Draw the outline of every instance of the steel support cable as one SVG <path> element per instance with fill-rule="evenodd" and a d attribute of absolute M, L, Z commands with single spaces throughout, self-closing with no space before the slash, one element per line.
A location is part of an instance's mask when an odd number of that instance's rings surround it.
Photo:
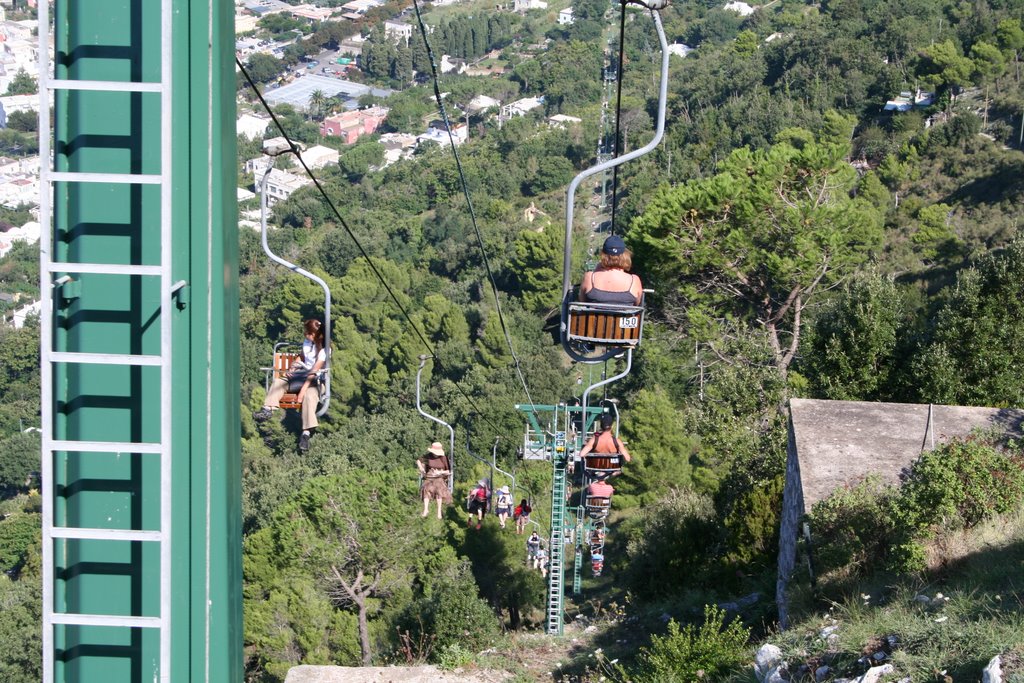
<path fill-rule="evenodd" d="M 626 7 L 629 0 L 621 0 L 620 5 L 619 50 L 616 77 L 616 87 L 615 128 L 613 140 L 613 157 L 617 158 L 621 153 L 622 149 L 621 130 L 621 108 L 625 45 L 624 47 Z M 619 166 L 614 166 L 611 191 L 612 196 L 611 213 L 609 227 L 609 233 L 614 235 L 616 226 L 616 218 L 618 199 L 618 184 Z"/>
<path fill-rule="evenodd" d="M 443 365 L 437 358 L 435 349 L 412 318 L 345 220 L 315 175 L 302 158 L 297 145 L 291 139 L 244 66 L 236 56 L 235 60 L 236 64 L 278 130 L 285 139 L 289 147 L 335 216 L 388 294 L 423 345 L 429 352 L 438 368 L 444 369 Z M 452 384 L 478 414 L 483 414 L 475 402 L 457 382 L 453 381 Z M 490 425 L 498 433 L 502 432 L 501 428 L 488 419 Z"/>
<path fill-rule="evenodd" d="M 440 93 L 439 82 L 433 51 L 428 39 L 426 28 L 422 18 L 418 0 L 413 0 L 413 5 L 419 28 L 423 39 L 431 70 L 434 93 L 442 119 L 446 129 L 470 215 L 471 221 L 493 295 L 501 327 L 514 362 L 514 366 L 529 403 L 533 409 L 534 404 L 521 368 L 521 362 L 515 351 L 501 307 L 499 294 L 476 217 L 467 182 L 452 132 L 450 122 Z"/>

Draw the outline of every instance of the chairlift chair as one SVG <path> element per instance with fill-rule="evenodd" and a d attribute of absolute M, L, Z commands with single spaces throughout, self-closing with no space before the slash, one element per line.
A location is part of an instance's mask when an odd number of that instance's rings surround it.
<path fill-rule="evenodd" d="M 302 359 L 301 346 L 293 342 L 282 341 L 275 344 L 272 367 L 262 369 L 265 373 L 265 388 L 268 393 L 274 379 L 284 379 L 295 362 Z M 325 372 L 317 373 L 316 386 L 319 394 L 318 407 L 318 415 L 321 414 L 320 409 L 325 406 L 329 399 L 329 391 L 326 386 Z M 279 407 L 283 409 L 299 410 L 302 406 L 297 393 L 287 392 L 280 398 Z"/>
<path fill-rule="evenodd" d="M 589 494 L 585 496 L 585 506 L 587 515 L 592 519 L 599 520 L 604 520 L 608 517 L 611 507 L 611 501 L 610 497 L 602 496 L 594 496 Z"/>
<path fill-rule="evenodd" d="M 576 191 L 582 181 L 590 177 L 607 171 L 650 152 L 660 143 L 664 135 L 666 112 L 669 56 L 667 41 L 658 11 L 667 5 L 667 0 L 630 0 L 651 10 L 662 53 L 658 104 L 655 135 L 649 143 L 626 154 L 599 163 L 574 177 L 567 190 L 565 235 L 563 261 L 563 293 L 560 332 L 563 349 L 574 361 L 586 363 L 599 363 L 623 353 L 629 354 L 641 343 L 644 314 L 643 298 L 639 305 L 631 305 L 578 301 L 578 288 L 572 285 L 572 258 L 573 216 Z"/>

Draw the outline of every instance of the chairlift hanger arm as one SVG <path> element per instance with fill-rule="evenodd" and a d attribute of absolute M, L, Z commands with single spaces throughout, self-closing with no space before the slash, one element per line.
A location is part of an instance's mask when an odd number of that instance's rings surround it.
<path fill-rule="evenodd" d="M 421 375 L 427 360 L 432 357 L 425 355 L 419 355 L 420 362 L 416 377 L 416 407 L 418 412 L 423 416 L 446 427 L 449 431 L 450 437 L 450 447 L 448 455 L 449 464 L 449 468 L 452 473 L 448 480 L 449 492 L 453 489 L 455 467 L 454 456 L 454 444 L 455 442 L 454 429 L 450 424 L 424 411 L 421 406 Z"/>
<path fill-rule="evenodd" d="M 628 1 L 651 9 L 662 52 L 659 100 L 656 130 L 654 138 L 646 145 L 626 154 L 596 165 L 579 173 L 571 182 L 567 192 L 566 215 L 566 227 L 563 269 L 563 298 L 569 294 L 572 286 L 571 282 L 572 238 L 574 203 L 575 194 L 578 187 L 583 180 L 649 153 L 661 142 L 664 134 L 666 111 L 669 55 L 667 41 L 660 16 L 655 10 L 667 6 L 667 0 L 650 0 L 644 3 L 637 0 Z"/>
<path fill-rule="evenodd" d="M 626 364 L 624 369 L 621 373 L 597 382 L 589 386 L 583 393 L 582 404 L 585 411 L 588 405 L 588 401 L 591 391 L 602 386 L 607 385 L 627 376 L 631 370 L 632 360 L 632 349 L 626 350 Z M 617 406 L 616 408 L 616 417 L 617 415 Z"/>

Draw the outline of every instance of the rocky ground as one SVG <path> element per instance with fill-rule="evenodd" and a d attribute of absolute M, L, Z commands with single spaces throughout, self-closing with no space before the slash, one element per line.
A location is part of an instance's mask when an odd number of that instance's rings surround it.
<path fill-rule="evenodd" d="M 353 667 L 304 665 L 291 668 L 284 683 L 465 683 L 469 681 L 481 683 L 498 683 L 512 679 L 512 674 L 502 671 L 475 669 L 471 671 L 466 670 L 444 671 L 435 666 L 391 667 Z"/>

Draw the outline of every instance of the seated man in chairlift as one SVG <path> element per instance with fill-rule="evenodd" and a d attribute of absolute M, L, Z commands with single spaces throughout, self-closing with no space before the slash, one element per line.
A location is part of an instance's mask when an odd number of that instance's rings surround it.
<path fill-rule="evenodd" d="M 614 422 L 614 417 L 609 413 L 602 413 L 600 419 L 600 430 L 594 434 L 580 452 L 580 457 L 585 464 L 585 459 L 588 454 L 610 455 L 619 454 L 627 462 L 631 462 L 632 458 L 625 446 L 615 436 L 611 428 Z"/>
<path fill-rule="evenodd" d="M 628 272 L 632 265 L 631 254 L 620 235 L 611 235 L 605 241 L 602 247 L 599 265 L 595 270 L 586 272 L 583 276 L 579 292 L 580 301 L 628 305 L 640 305 L 643 295 L 643 287 L 639 277 Z"/>

